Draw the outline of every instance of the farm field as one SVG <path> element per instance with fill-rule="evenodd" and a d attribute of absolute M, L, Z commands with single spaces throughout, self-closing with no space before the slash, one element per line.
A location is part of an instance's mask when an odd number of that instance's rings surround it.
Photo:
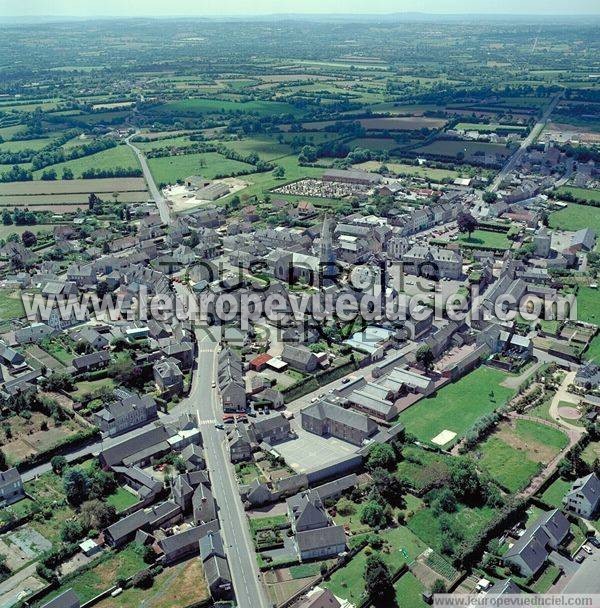
<path fill-rule="evenodd" d="M 4 323 L 9 321 L 23 317 L 25 313 L 24 307 L 21 298 L 21 292 L 18 290 L 4 289 L 0 289 L 0 323 Z"/>
<path fill-rule="evenodd" d="M 373 150 L 374 151 L 389 151 L 399 147 L 400 144 L 391 138 L 364 137 L 351 140 L 347 145 L 352 149 L 357 148 Z"/>
<path fill-rule="evenodd" d="M 69 168 L 73 173 L 75 178 L 80 178 L 84 172 L 91 169 L 100 170 L 111 170 L 121 168 L 129 168 L 140 169 L 137 158 L 131 149 L 124 145 L 120 145 L 109 149 L 77 159 L 63 162 L 33 172 L 34 180 L 40 179 L 42 174 L 49 169 L 54 169 L 59 177 L 61 176 L 64 168 Z"/>
<path fill-rule="evenodd" d="M 574 203 L 568 203 L 567 207 L 555 212 L 551 213 L 549 217 L 549 228 L 573 231 L 589 227 L 597 233 L 595 234 L 600 234 L 600 208 L 593 207 Z"/>
<path fill-rule="evenodd" d="M 444 430 L 449 430 L 461 437 L 478 418 L 499 408 L 513 395 L 513 391 L 500 385 L 506 376 L 503 372 L 488 367 L 482 366 L 456 382 L 443 387 L 434 395 L 421 400 L 399 415 L 399 419 L 406 427 L 407 431 L 417 436 L 421 441 L 429 442 Z"/>
<path fill-rule="evenodd" d="M 567 444 L 568 440 L 565 434 L 558 430 L 545 425 L 527 420 L 517 420 L 514 424 L 503 423 L 492 436 L 474 450 L 480 465 L 486 469 L 492 478 L 513 494 L 525 488 L 541 467 L 555 457 Z"/>
<path fill-rule="evenodd" d="M 455 179 L 461 176 L 461 172 L 447 169 L 439 169 L 422 165 L 412 165 L 390 161 L 384 163 L 388 170 L 398 175 L 406 175 L 417 176 L 434 181 L 441 181 L 445 179 Z M 375 161 L 368 161 L 353 166 L 368 171 L 376 171 L 381 167 L 382 163 Z"/>
<path fill-rule="evenodd" d="M 578 320 L 589 323 L 600 325 L 600 290 L 581 286 L 577 293 L 577 316 Z M 598 340 L 595 338 L 590 348 L 593 350 L 599 348 L 593 343 Z"/>
<path fill-rule="evenodd" d="M 573 198 L 595 202 L 600 202 L 600 191 L 586 188 L 582 188 L 569 186 L 562 186 L 556 191 L 560 198 L 560 194 L 567 194 L 573 197 Z"/>
<path fill-rule="evenodd" d="M 143 178 L 115 178 L 60 180 L 0 183 L 0 197 L 10 195 L 21 196 L 83 194 L 96 193 L 131 192 L 139 192 L 147 190 L 146 184 Z"/>
<path fill-rule="evenodd" d="M 148 165 L 157 184 L 173 184 L 191 175 L 201 175 L 211 180 L 218 175 L 231 175 L 237 172 L 252 169 L 252 166 L 242 162 L 228 159 L 217 153 L 210 152 L 177 156 L 153 158 L 148 159 Z"/>
<path fill-rule="evenodd" d="M 156 107 L 152 109 L 153 113 L 161 115 L 165 113 L 187 115 L 220 114 L 226 113 L 231 114 L 284 115 L 302 116 L 303 111 L 290 104 L 283 102 L 264 101 L 258 100 L 243 103 L 218 99 L 200 98 L 170 102 Z"/>
<path fill-rule="evenodd" d="M 437 118 L 431 118 L 422 116 L 412 117 L 366 118 L 359 121 L 362 127 L 370 131 L 398 131 L 428 129 L 438 129 L 442 127 L 446 124 L 446 120 Z"/>
<path fill-rule="evenodd" d="M 9 235 L 14 234 L 21 235 L 24 231 L 29 231 L 36 235 L 51 232 L 59 224 L 35 224 L 30 226 L 0 225 L 0 239 L 6 239 Z"/>
<path fill-rule="evenodd" d="M 517 132 L 525 130 L 525 126 L 494 123 L 478 123 L 460 122 L 453 129 L 468 131 L 491 132 L 495 132 L 499 130 L 504 131 L 513 131 Z"/>
<path fill-rule="evenodd" d="M 497 154 L 507 158 L 511 152 L 503 145 L 479 142 L 444 140 L 438 140 L 426 145 L 413 150 L 420 155 L 428 155 L 457 158 L 462 154 L 467 161 L 476 159 L 486 153 L 493 154 Z"/>

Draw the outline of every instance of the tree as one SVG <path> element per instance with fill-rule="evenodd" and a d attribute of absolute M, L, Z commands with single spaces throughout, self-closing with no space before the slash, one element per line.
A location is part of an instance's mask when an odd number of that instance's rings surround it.
<path fill-rule="evenodd" d="M 29 247 L 33 246 L 38 243 L 37 242 L 37 238 L 34 233 L 28 230 L 27 230 L 22 233 L 21 238 L 22 242 L 25 247 Z"/>
<path fill-rule="evenodd" d="M 379 493 L 387 502 L 395 504 L 402 502 L 406 489 L 403 484 L 397 476 L 381 468 L 376 468 L 371 474 L 373 480 L 374 486 Z"/>
<path fill-rule="evenodd" d="M 367 558 L 364 574 L 365 584 L 366 590 L 370 597 L 374 606 L 390 607 L 395 605 L 395 596 L 391 574 L 387 565 L 379 554 L 375 553 Z"/>
<path fill-rule="evenodd" d="M 66 167 L 63 170 L 62 175 L 62 179 L 65 180 L 73 180 L 74 177 L 73 172 L 70 168 Z"/>
<path fill-rule="evenodd" d="M 281 166 L 277 166 L 274 170 L 273 173 L 273 177 L 277 178 L 275 179 L 280 179 L 284 178 L 285 174 L 285 168 Z"/>
<path fill-rule="evenodd" d="M 72 521 L 66 521 L 63 525 L 61 531 L 61 540 L 67 543 L 74 543 L 78 541 L 83 535 L 84 531 L 82 525 L 76 520 Z"/>
<path fill-rule="evenodd" d="M 63 472 L 69 463 L 65 457 L 61 455 L 53 456 L 50 462 L 53 472 L 58 475 L 62 475 Z"/>
<path fill-rule="evenodd" d="M 101 529 L 105 528 L 111 524 L 116 520 L 116 511 L 115 507 L 97 499 L 84 502 L 81 508 L 81 520 L 84 526 L 89 529 Z"/>
<path fill-rule="evenodd" d="M 387 518 L 385 510 L 377 501 L 368 501 L 363 507 L 361 511 L 360 522 L 372 528 L 377 529 L 384 527 L 387 522 Z"/>
<path fill-rule="evenodd" d="M 13 221 L 11 213 L 6 209 L 5 209 L 2 214 L 2 219 L 3 225 L 12 225 Z"/>
<path fill-rule="evenodd" d="M 4 471 L 7 470 L 8 466 L 6 458 L 6 456 L 2 450 L 0 450 L 0 471 Z"/>
<path fill-rule="evenodd" d="M 497 194 L 495 192 L 487 191 L 483 193 L 482 198 L 483 201 L 489 204 L 492 204 L 496 202 L 498 198 Z"/>
<path fill-rule="evenodd" d="M 101 299 L 109 292 L 109 288 L 107 282 L 103 280 L 102 281 L 98 281 L 96 288 L 96 292 L 99 299 Z"/>
<path fill-rule="evenodd" d="M 433 584 L 431 589 L 431 593 L 434 594 L 443 594 L 447 592 L 446 586 L 443 580 L 441 579 L 436 579 Z"/>
<path fill-rule="evenodd" d="M 396 455 L 394 450 L 391 445 L 380 443 L 374 443 L 370 448 L 367 459 L 367 468 L 372 471 L 379 468 L 390 470 L 396 465 Z"/>
<path fill-rule="evenodd" d="M 87 474 L 81 468 L 70 468 L 63 474 L 63 488 L 68 501 L 75 506 L 81 505 L 88 495 L 89 481 Z"/>
<path fill-rule="evenodd" d="M 473 216 L 470 213 L 461 211 L 457 217 L 457 223 L 460 233 L 468 233 L 470 239 L 472 233 L 477 227 L 477 222 Z"/>
<path fill-rule="evenodd" d="M 419 347 L 416 353 L 416 359 L 417 363 L 421 364 L 426 371 L 430 371 L 432 369 L 434 361 L 434 356 L 430 346 L 428 344 L 424 344 Z"/>

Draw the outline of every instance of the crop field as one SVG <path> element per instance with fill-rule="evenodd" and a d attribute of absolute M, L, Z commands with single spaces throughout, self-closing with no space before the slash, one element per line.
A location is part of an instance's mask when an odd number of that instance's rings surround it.
<path fill-rule="evenodd" d="M 503 372 L 488 367 L 482 366 L 456 382 L 443 387 L 434 395 L 421 400 L 399 415 L 399 420 L 405 425 L 408 432 L 416 435 L 419 440 L 429 442 L 444 430 L 449 430 L 462 437 L 478 418 L 499 408 L 513 395 L 513 391 L 500 385 L 506 376 Z"/>
<path fill-rule="evenodd" d="M 166 103 L 153 109 L 154 113 L 159 114 L 170 113 L 176 115 L 178 114 L 187 115 L 220 114 L 233 114 L 237 113 L 244 114 L 271 115 L 285 115 L 290 114 L 294 116 L 301 116 L 303 111 L 290 104 L 284 102 L 262 101 L 259 100 L 242 103 L 223 100 L 219 99 L 198 98 L 196 99 L 189 99 Z"/>
<path fill-rule="evenodd" d="M 376 151 L 389 151 L 400 146 L 393 138 L 382 138 L 366 137 L 364 138 L 359 138 L 351 140 L 348 145 L 351 149 L 356 148 L 368 149 Z"/>
<path fill-rule="evenodd" d="M 438 129 L 442 127 L 446 124 L 446 120 L 437 118 L 432 118 L 420 116 L 413 116 L 411 117 L 373 118 L 361 119 L 359 122 L 364 128 L 370 131 L 402 131 L 419 130 L 424 128 L 431 129 Z"/>
<path fill-rule="evenodd" d="M 106 178 L 104 179 L 64 180 L 25 182 L 18 182 L 0 183 L 0 197 L 10 195 L 45 195 L 80 194 L 94 192 L 98 194 L 102 193 L 123 192 L 137 192 L 146 190 L 146 184 L 143 178 Z"/>
<path fill-rule="evenodd" d="M 466 160 L 475 160 L 483 155 L 487 153 L 494 154 L 498 154 L 504 157 L 508 157 L 511 153 L 504 145 L 467 141 L 437 140 L 430 144 L 414 149 L 419 154 L 457 158 L 462 154 Z"/>
<path fill-rule="evenodd" d="M 422 165 L 414 165 L 392 162 L 384 162 L 389 171 L 398 175 L 404 175 L 417 176 L 434 181 L 441 181 L 444 179 L 455 179 L 461 177 L 461 172 L 448 169 L 439 169 Z M 382 163 L 375 161 L 368 161 L 353 166 L 368 171 L 377 171 L 381 167 Z"/>
<path fill-rule="evenodd" d="M 554 458 L 568 443 L 567 437 L 560 431 L 542 424 L 527 420 L 517 420 L 515 424 L 502 424 L 493 435 L 477 448 L 476 452 L 479 457 L 479 464 L 488 471 L 492 478 L 509 491 L 513 493 L 521 490 L 526 487 L 542 466 Z"/>
<path fill-rule="evenodd" d="M 474 131 L 489 133 L 500 131 L 508 131 L 517 132 L 525 130 L 526 127 L 518 125 L 503 124 L 497 123 L 476 123 L 460 122 L 453 128 L 457 130 Z"/>
<path fill-rule="evenodd" d="M 160 184 L 173 184 L 191 175 L 201 175 L 211 180 L 218 175 L 228 175 L 254 168 L 250 165 L 239 161 L 227 159 L 219 153 L 209 152 L 176 156 L 152 158 L 148 159 L 148 165 L 156 182 Z"/>
<path fill-rule="evenodd" d="M 42 174 L 49 169 L 54 169 L 59 177 L 61 176 L 64 168 L 69 168 L 73 173 L 75 178 L 80 178 L 83 172 L 91 169 L 102 170 L 111 170 L 121 168 L 134 168 L 139 169 L 139 163 L 136 156 L 130 148 L 124 145 L 119 146 L 77 159 L 63 162 L 33 172 L 34 179 L 40 179 Z"/>

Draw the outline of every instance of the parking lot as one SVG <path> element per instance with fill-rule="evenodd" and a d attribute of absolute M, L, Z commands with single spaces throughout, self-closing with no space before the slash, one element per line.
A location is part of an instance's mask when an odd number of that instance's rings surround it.
<path fill-rule="evenodd" d="M 358 448 L 353 445 L 332 437 L 322 437 L 306 431 L 297 424 L 294 429 L 298 436 L 296 439 L 275 445 L 275 449 L 292 469 L 298 473 L 303 473 L 326 465 L 346 455 L 354 453 Z"/>

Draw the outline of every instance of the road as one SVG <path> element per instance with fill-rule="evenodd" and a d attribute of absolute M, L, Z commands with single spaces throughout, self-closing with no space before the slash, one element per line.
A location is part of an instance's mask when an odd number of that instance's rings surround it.
<path fill-rule="evenodd" d="M 123 141 L 134 151 L 139 161 L 152 198 L 156 204 L 162 221 L 165 224 L 169 224 L 173 223 L 173 218 L 170 209 L 166 200 L 162 195 L 160 190 L 157 186 L 148 166 L 146 158 L 142 150 L 138 148 L 129 140 L 138 133 L 134 133 Z"/>
<path fill-rule="evenodd" d="M 191 391 L 188 398 L 182 402 L 183 410 L 197 415 L 202 434 L 206 461 L 211 480 L 213 494 L 219 508 L 219 519 L 237 601 L 238 608 L 268 608 L 272 605 L 267 600 L 261 583 L 253 544 L 239 494 L 238 487 L 228 453 L 225 431 L 215 428 L 216 421 L 223 419 L 217 390 L 211 387 L 217 373 L 218 342 L 198 329 L 196 333 L 198 347 L 197 368 L 193 378 Z"/>
<path fill-rule="evenodd" d="M 549 118 L 554 109 L 562 97 L 563 93 L 559 92 L 554 97 L 538 122 L 534 125 L 529 134 L 523 141 L 519 147 L 508 160 L 506 164 L 496 177 L 489 188 L 489 192 L 494 192 L 498 189 L 502 182 L 515 167 L 529 146 L 532 145 L 546 125 Z"/>

